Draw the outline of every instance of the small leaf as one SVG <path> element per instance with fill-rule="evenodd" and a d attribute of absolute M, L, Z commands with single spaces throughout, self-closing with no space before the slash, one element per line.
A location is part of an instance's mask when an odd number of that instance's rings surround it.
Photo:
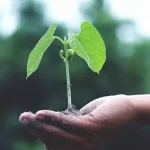
<path fill-rule="evenodd" d="M 87 63 L 90 69 L 98 74 L 104 64 L 106 59 L 106 50 L 104 42 L 98 31 L 96 29 L 91 23 L 87 22 L 83 22 L 81 25 L 81 30 L 79 34 L 71 34 L 73 33 L 69 32 L 69 44 L 71 48 L 75 51 L 77 55 L 84 59 Z"/>
<path fill-rule="evenodd" d="M 50 45 L 53 41 L 55 39 L 53 35 L 57 27 L 57 25 L 55 24 L 51 24 L 51 25 L 47 31 L 42 37 L 36 45 L 32 51 L 29 56 L 27 67 L 27 78 L 37 69 L 41 61 L 43 55 L 46 50 Z"/>

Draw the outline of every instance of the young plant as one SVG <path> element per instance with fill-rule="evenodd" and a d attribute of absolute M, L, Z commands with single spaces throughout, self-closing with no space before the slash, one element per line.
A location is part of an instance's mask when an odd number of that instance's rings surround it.
<path fill-rule="evenodd" d="M 67 90 L 68 100 L 68 109 L 66 110 L 72 111 L 73 107 L 71 100 L 70 76 L 69 71 L 69 63 L 71 60 L 74 54 L 76 54 L 80 57 L 85 60 L 89 68 L 93 71 L 97 73 L 99 73 L 99 72 L 104 64 L 106 59 L 106 50 L 104 42 L 98 31 L 96 29 L 91 23 L 87 22 L 83 22 L 81 25 L 81 29 L 80 33 L 76 34 L 72 33 L 69 29 L 68 32 L 68 37 L 64 36 L 64 40 L 57 36 L 54 36 L 54 33 L 57 27 L 57 25 L 52 23 L 48 30 L 39 41 L 36 45 L 32 51 L 29 56 L 27 67 L 27 78 L 34 72 L 35 72 L 39 65 L 41 60 L 44 53 L 51 44 L 55 39 L 59 40 L 62 44 L 64 48 L 63 50 L 60 50 L 59 55 L 63 62 L 64 62 L 66 69 Z M 67 48 L 70 47 L 69 49 Z"/>

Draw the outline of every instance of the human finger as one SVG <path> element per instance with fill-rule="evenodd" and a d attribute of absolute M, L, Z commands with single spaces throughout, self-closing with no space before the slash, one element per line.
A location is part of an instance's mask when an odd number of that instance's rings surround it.
<path fill-rule="evenodd" d="M 25 113 L 21 115 L 20 120 L 21 122 L 27 126 L 32 133 L 33 134 L 37 137 L 46 145 L 47 149 L 56 148 L 68 148 L 73 146 L 77 148 L 78 146 L 78 148 L 83 145 L 86 145 L 85 139 L 77 135 L 74 135 L 63 130 L 54 126 L 49 124 L 45 124 L 35 119 L 35 115 L 30 113 Z M 59 145 L 58 143 L 59 140 Z"/>
<path fill-rule="evenodd" d="M 94 116 L 95 120 L 97 121 L 97 125 L 101 127 L 102 129 L 107 128 L 105 129 L 109 128 L 116 129 L 114 128 L 122 127 L 124 125 L 132 123 L 136 123 L 135 122 L 137 118 L 136 110 L 133 104 L 130 100 L 128 96 L 124 95 L 117 95 L 112 97 L 110 97 L 112 98 L 106 101 L 101 105 L 98 107 L 93 111 L 92 111 L 90 115 Z"/>
<path fill-rule="evenodd" d="M 80 111 L 82 115 L 89 114 L 90 113 L 100 105 L 104 103 L 106 100 L 111 98 L 111 96 L 104 96 L 106 97 L 102 97 L 94 100 L 89 103 L 80 109 Z"/>
<path fill-rule="evenodd" d="M 44 122 L 48 124 L 51 124 L 58 127 L 63 129 L 69 132 L 71 132 L 75 134 L 79 134 L 83 136 L 87 136 L 89 133 L 91 129 L 92 131 L 94 124 L 95 126 L 95 123 L 91 117 L 87 115 L 81 116 L 66 115 L 60 112 L 56 112 L 48 110 L 41 110 L 36 113 L 36 119 Z"/>

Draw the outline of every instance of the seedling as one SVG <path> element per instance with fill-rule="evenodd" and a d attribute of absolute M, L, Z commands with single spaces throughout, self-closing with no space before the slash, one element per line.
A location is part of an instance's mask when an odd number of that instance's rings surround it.
<path fill-rule="evenodd" d="M 54 36 L 54 33 L 57 27 L 57 25 L 52 23 L 48 30 L 39 41 L 36 45 L 32 51 L 29 56 L 27 67 L 27 78 L 34 72 L 36 71 L 41 61 L 43 54 L 55 39 L 59 40 L 62 44 L 64 48 L 63 50 L 60 50 L 59 55 L 63 62 L 64 62 L 66 69 L 67 92 L 68 98 L 68 106 L 67 111 L 74 112 L 74 108 L 71 101 L 71 93 L 70 80 L 69 67 L 69 63 L 71 60 L 74 54 L 76 54 L 80 57 L 85 60 L 89 68 L 94 72 L 99 73 L 99 72 L 104 64 L 106 59 L 106 50 L 104 42 L 98 31 L 96 29 L 91 23 L 87 22 L 83 22 L 81 25 L 81 29 L 80 33 L 76 34 L 72 33 L 69 29 L 68 32 L 68 36 L 63 39 L 57 36 Z"/>

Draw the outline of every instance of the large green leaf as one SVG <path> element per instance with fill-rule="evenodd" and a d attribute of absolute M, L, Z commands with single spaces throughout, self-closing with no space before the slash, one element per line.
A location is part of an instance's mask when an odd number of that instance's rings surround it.
<path fill-rule="evenodd" d="M 51 25 L 47 31 L 42 37 L 36 45 L 32 51 L 29 56 L 27 67 L 27 78 L 37 69 L 41 61 L 43 55 L 46 50 L 50 45 L 53 41 L 55 39 L 53 35 L 57 27 L 57 25 L 55 24 L 51 24 Z"/>
<path fill-rule="evenodd" d="M 99 73 L 102 67 L 105 62 L 106 58 L 106 50 L 104 42 L 98 31 L 96 29 L 91 23 L 87 22 L 83 22 L 81 25 L 81 30 L 79 34 L 74 34 L 69 31 L 68 32 L 69 40 L 69 44 L 71 48 L 75 51 L 77 55 L 84 59 L 87 63 L 90 69 L 95 72 Z"/>

